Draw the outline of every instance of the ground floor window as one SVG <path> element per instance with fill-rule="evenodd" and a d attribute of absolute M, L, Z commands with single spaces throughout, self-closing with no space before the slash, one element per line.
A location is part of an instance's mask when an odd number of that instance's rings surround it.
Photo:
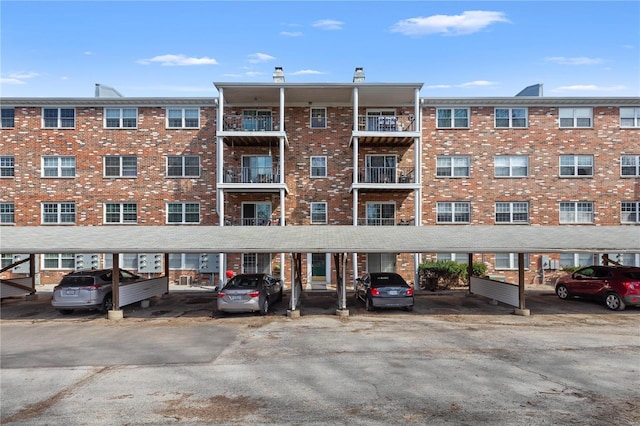
<path fill-rule="evenodd" d="M 371 273 L 372 272 L 396 272 L 396 265 L 395 263 L 396 257 L 395 253 L 368 253 L 367 256 L 367 271 Z"/>
<path fill-rule="evenodd" d="M 575 267 L 592 265 L 594 262 L 594 254 L 590 253 L 560 253 L 560 267 Z"/>
<path fill-rule="evenodd" d="M 43 269 L 75 269 L 75 255 L 72 253 L 48 253 L 43 255 Z"/>
<path fill-rule="evenodd" d="M 457 263 L 462 263 L 467 264 L 468 262 L 468 254 L 466 253 L 436 253 L 436 261 L 453 261 Z"/>
<path fill-rule="evenodd" d="M 243 273 L 271 273 L 271 253 L 243 253 Z"/>
<path fill-rule="evenodd" d="M 495 270 L 504 269 L 518 269 L 518 253 L 495 253 Z M 525 269 L 530 269 L 528 268 L 529 262 L 529 254 L 525 253 L 524 256 L 524 265 Z"/>

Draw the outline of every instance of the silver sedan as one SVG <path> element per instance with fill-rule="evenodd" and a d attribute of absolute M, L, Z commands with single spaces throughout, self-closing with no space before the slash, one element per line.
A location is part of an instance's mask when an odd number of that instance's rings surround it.
<path fill-rule="evenodd" d="M 261 273 L 259 274 L 243 274 L 237 275 L 230 280 L 218 294 L 217 299 L 217 309 L 221 312 L 258 312 L 263 315 L 267 313 L 271 304 L 281 300 L 283 296 L 283 281 L 268 274 Z"/>

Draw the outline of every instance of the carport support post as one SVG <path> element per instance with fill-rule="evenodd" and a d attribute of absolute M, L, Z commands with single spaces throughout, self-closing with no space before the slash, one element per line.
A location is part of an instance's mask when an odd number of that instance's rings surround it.
<path fill-rule="evenodd" d="M 524 259 L 524 253 L 518 253 L 518 275 L 519 297 L 519 308 L 514 310 L 514 314 L 519 315 L 526 316 L 530 316 L 530 311 L 525 308 L 525 290 Z"/>
<path fill-rule="evenodd" d="M 112 304 L 113 304 L 112 308 L 108 313 L 107 319 L 113 319 L 115 320 L 123 318 L 123 312 L 119 308 L 119 253 L 112 253 Z"/>
<path fill-rule="evenodd" d="M 170 271 L 169 258 L 169 253 L 164 252 L 164 265 L 163 263 L 164 268 L 164 275 L 166 278 L 166 289 L 165 294 L 169 294 L 169 275 Z"/>

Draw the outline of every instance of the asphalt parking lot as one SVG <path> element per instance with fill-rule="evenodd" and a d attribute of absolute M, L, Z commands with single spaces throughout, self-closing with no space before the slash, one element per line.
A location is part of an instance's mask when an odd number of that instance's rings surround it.
<path fill-rule="evenodd" d="M 336 317 L 337 299 L 334 294 L 302 295 L 299 318 L 287 317 L 288 298 L 273 307 L 266 317 L 251 314 L 221 315 L 214 310 L 215 292 L 209 288 L 171 287 L 168 295 L 151 299 L 148 309 L 136 304 L 124 308 L 124 320 L 107 320 L 105 315 L 81 311 L 64 317 L 52 309 L 47 289 L 38 289 L 38 300 L 8 299 L 0 304 L 0 424 L 30 425 L 69 424 L 350 424 L 523 424 L 636 425 L 640 423 L 640 308 L 613 313 L 600 303 L 582 300 L 560 301 L 547 286 L 528 290 L 526 301 L 531 317 L 512 315 L 513 309 L 461 291 L 419 294 L 413 313 L 397 310 L 366 312 L 363 304 L 348 298 L 349 317 Z"/>

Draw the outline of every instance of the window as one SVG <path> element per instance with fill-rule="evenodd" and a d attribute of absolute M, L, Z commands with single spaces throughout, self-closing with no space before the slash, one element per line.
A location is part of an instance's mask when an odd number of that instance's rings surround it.
<path fill-rule="evenodd" d="M 633 223 L 637 224 L 640 223 L 640 202 L 621 202 L 621 223 Z"/>
<path fill-rule="evenodd" d="M 137 108 L 105 108 L 105 128 L 137 128 Z"/>
<path fill-rule="evenodd" d="M 76 173 L 76 160 L 74 156 L 42 156 L 42 177 L 75 177 Z"/>
<path fill-rule="evenodd" d="M 518 269 L 518 253 L 495 253 L 495 269 Z M 529 254 L 525 253 L 524 256 L 524 265 L 525 269 L 528 269 L 529 261 Z"/>
<path fill-rule="evenodd" d="M 560 253 L 560 267 L 573 267 L 586 266 L 594 264 L 594 255 L 590 253 Z"/>
<path fill-rule="evenodd" d="M 167 156 L 167 177 L 200 177 L 200 156 Z"/>
<path fill-rule="evenodd" d="M 575 176 L 593 176 L 594 160 L 592 155 L 560 155 L 560 177 Z"/>
<path fill-rule="evenodd" d="M 105 177 L 137 177 L 137 156 L 104 156 L 104 171 Z"/>
<path fill-rule="evenodd" d="M 312 156 L 310 160 L 311 162 L 311 178 L 322 178 L 327 177 L 327 157 L 323 156 Z"/>
<path fill-rule="evenodd" d="M 243 110 L 243 131 L 272 131 L 272 123 L 271 110 Z"/>
<path fill-rule="evenodd" d="M 44 254 L 43 261 L 43 269 L 75 269 L 75 255 L 72 253 L 50 253 Z"/>
<path fill-rule="evenodd" d="M 200 124 L 200 112 L 199 108 L 167 108 L 167 128 L 199 128 Z"/>
<path fill-rule="evenodd" d="M 191 223 L 200 223 L 200 207 L 199 203 L 185 203 L 177 202 L 175 203 L 167 203 L 167 223 L 178 223 L 182 224 Z"/>
<path fill-rule="evenodd" d="M 200 253 L 169 253 L 169 270 L 191 270 L 198 271 L 200 267 Z"/>
<path fill-rule="evenodd" d="M 594 217 L 593 202 L 561 202 L 559 207 L 560 209 L 560 223 L 593 223 Z"/>
<path fill-rule="evenodd" d="M 470 177 L 470 158 L 466 156 L 438 156 L 436 160 L 436 175 L 439 177 Z"/>
<path fill-rule="evenodd" d="M 527 108 L 495 108 L 495 128 L 527 128 Z"/>
<path fill-rule="evenodd" d="M 15 109 L 13 108 L 2 108 L 1 111 L 1 127 L 4 128 L 14 128 L 15 124 Z"/>
<path fill-rule="evenodd" d="M 625 177 L 626 176 L 636 177 L 640 176 L 640 155 L 621 155 L 621 176 Z"/>
<path fill-rule="evenodd" d="M 451 261 L 462 264 L 468 264 L 468 253 L 436 253 L 436 261 Z"/>
<path fill-rule="evenodd" d="M 593 108 L 559 108 L 559 114 L 560 128 L 587 128 L 592 127 Z"/>
<path fill-rule="evenodd" d="M 42 203 L 42 224 L 70 224 L 75 223 L 75 203 L 71 202 L 72 203 Z"/>
<path fill-rule="evenodd" d="M 439 223 L 470 223 L 470 202 L 438 202 L 436 207 L 437 221 Z"/>
<path fill-rule="evenodd" d="M 126 253 L 119 255 L 119 262 L 120 268 L 128 270 L 138 270 L 138 253 Z M 109 253 L 110 254 L 104 254 L 103 257 L 104 268 L 113 268 L 113 255 Z"/>
<path fill-rule="evenodd" d="M 624 128 L 629 128 L 640 127 L 640 107 L 636 107 L 634 108 L 620 108 L 620 126 Z"/>
<path fill-rule="evenodd" d="M 43 108 L 43 128 L 75 128 L 75 108 Z"/>
<path fill-rule="evenodd" d="M 279 169 L 273 167 L 273 158 L 270 156 L 242 156 L 242 172 L 243 182 L 248 183 L 268 183 L 279 180 Z M 276 157 L 276 164 L 278 163 L 278 159 Z"/>
<path fill-rule="evenodd" d="M 0 224 L 11 224 L 15 223 L 15 207 L 14 203 L 10 202 L 0 202 Z"/>
<path fill-rule="evenodd" d="M 311 224 L 327 224 L 327 202 L 311 202 Z"/>
<path fill-rule="evenodd" d="M 437 128 L 469 128 L 469 109 L 465 108 L 437 108 Z"/>
<path fill-rule="evenodd" d="M 327 128 L 327 115 L 326 108 L 311 108 L 311 115 L 310 124 L 311 122 L 310 128 Z"/>
<path fill-rule="evenodd" d="M 396 155 L 367 155 L 365 160 L 366 164 L 366 183 L 396 183 L 396 169 L 397 159 Z"/>
<path fill-rule="evenodd" d="M 104 203 L 104 223 L 128 224 L 137 223 L 137 203 Z"/>
<path fill-rule="evenodd" d="M 14 156 L 0 156 L 0 178 L 14 177 L 15 173 L 15 161 Z"/>
<path fill-rule="evenodd" d="M 494 177 L 528 177 L 529 166 L 528 163 L 529 159 L 528 156 L 494 156 Z"/>
<path fill-rule="evenodd" d="M 242 226 L 263 226 L 270 225 L 271 219 L 271 203 L 242 203 Z"/>
<path fill-rule="evenodd" d="M 371 226 L 390 226 L 395 225 L 395 203 L 366 203 L 366 225 Z"/>
<path fill-rule="evenodd" d="M 495 202 L 495 219 L 496 223 L 528 223 L 529 219 L 529 206 L 528 202 Z"/>
<path fill-rule="evenodd" d="M 243 253 L 243 273 L 271 273 L 271 253 Z"/>

